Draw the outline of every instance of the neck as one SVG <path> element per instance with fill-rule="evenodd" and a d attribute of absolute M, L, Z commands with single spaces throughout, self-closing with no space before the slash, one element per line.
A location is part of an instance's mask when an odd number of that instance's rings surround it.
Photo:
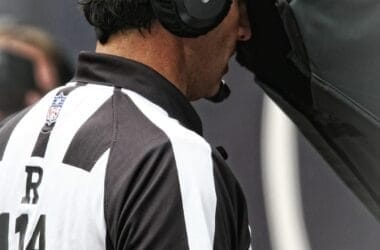
<path fill-rule="evenodd" d="M 152 68 L 161 74 L 182 92 L 186 96 L 191 99 L 188 89 L 190 85 L 191 78 L 184 73 L 186 68 L 186 59 L 184 47 L 181 39 L 178 38 L 169 33 L 157 24 L 153 24 L 150 32 L 144 30 L 140 31 L 136 30 L 131 30 L 112 35 L 105 45 L 98 43 L 96 48 L 96 52 L 120 56 L 140 62 Z"/>

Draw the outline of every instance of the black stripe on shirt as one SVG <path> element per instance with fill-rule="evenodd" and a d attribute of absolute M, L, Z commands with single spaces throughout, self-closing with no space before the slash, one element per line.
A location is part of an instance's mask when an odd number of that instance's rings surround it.
<path fill-rule="evenodd" d="M 113 121 L 112 110 L 112 98 L 111 98 L 103 104 L 81 127 L 73 138 L 63 160 L 63 163 L 80 168 L 87 171 L 90 171 L 102 154 L 110 147 L 112 139 L 112 125 Z"/>
<path fill-rule="evenodd" d="M 54 128 L 55 124 L 55 120 L 58 118 L 59 114 L 58 112 L 58 116 L 52 121 L 48 120 L 48 118 L 41 130 L 32 153 L 32 157 L 44 157 L 51 132 Z M 48 112 L 50 112 L 53 107 L 57 97 L 61 96 L 61 95 L 65 98 L 74 90 L 80 86 L 76 85 L 78 86 L 73 86 L 67 87 L 57 92 Z M 65 100 L 63 100 L 62 107 L 63 105 Z M 46 116 L 49 117 L 49 114 Z"/>
<path fill-rule="evenodd" d="M 0 214 L 0 223 L 2 231 L 1 229 L 0 232 L 0 246 L 4 247 L 1 249 L 8 249 L 8 243 L 9 227 L 7 226 L 2 227 L 4 226 L 2 225 L 8 225 L 9 223 L 9 219 L 10 217 L 8 213 L 4 213 Z"/>
<path fill-rule="evenodd" d="M 177 169 L 172 146 L 166 135 L 143 114 L 128 96 L 116 90 L 113 98 L 114 108 L 113 112 L 115 125 L 113 143 L 107 167 L 105 187 L 105 216 L 107 228 L 107 249 L 188 249 L 188 245 Z"/>
<path fill-rule="evenodd" d="M 214 172 L 215 180 L 215 186 L 217 197 L 217 206 L 215 224 L 214 250 L 226 249 L 243 250 L 249 249 L 250 243 L 250 234 L 249 230 L 247 209 L 244 195 L 240 186 L 233 174 L 231 170 L 226 164 L 221 155 L 217 152 L 213 151 Z"/>
<path fill-rule="evenodd" d="M 27 113 L 30 109 L 30 106 L 22 111 L 16 114 L 12 117 L 8 119 L 0 129 L 0 161 L 2 160 L 4 153 L 5 150 L 10 137 L 14 129 L 20 121 Z"/>

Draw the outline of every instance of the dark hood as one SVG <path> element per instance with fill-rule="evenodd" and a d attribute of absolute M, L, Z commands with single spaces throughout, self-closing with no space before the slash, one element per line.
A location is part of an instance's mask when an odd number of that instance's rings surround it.
<path fill-rule="evenodd" d="M 380 219 L 380 71 L 380 52 L 378 48 L 380 37 L 378 30 L 380 23 L 380 9 L 377 0 L 356 1 L 302 0 L 293 1 L 279 0 L 256 0 L 247 2 L 253 37 L 250 41 L 238 44 L 237 60 L 255 74 L 256 81 L 273 100 L 283 109 L 347 185 L 376 217 Z"/>

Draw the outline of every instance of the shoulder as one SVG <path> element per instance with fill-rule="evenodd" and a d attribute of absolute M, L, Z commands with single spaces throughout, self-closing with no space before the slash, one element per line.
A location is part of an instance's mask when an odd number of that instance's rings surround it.
<path fill-rule="evenodd" d="M 122 105 L 124 109 L 123 113 L 133 115 L 133 120 L 131 121 L 127 116 L 124 120 L 121 116 L 119 120 L 124 124 L 132 122 L 136 123 L 134 128 L 139 130 L 141 136 L 144 136 L 143 141 L 159 148 L 159 142 L 164 144 L 166 143 L 170 143 L 172 147 L 176 152 L 179 150 L 185 150 L 189 154 L 195 151 L 200 151 L 206 154 L 211 154 L 211 147 L 202 136 L 182 125 L 178 120 L 171 117 L 164 109 L 142 96 L 132 91 L 126 91 L 122 90 L 130 99 L 129 105 Z M 130 125 L 129 128 L 133 129 Z"/>

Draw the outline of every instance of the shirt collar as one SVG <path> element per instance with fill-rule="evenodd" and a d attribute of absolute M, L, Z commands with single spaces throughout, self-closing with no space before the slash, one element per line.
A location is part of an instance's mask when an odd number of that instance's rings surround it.
<path fill-rule="evenodd" d="M 78 65 L 74 81 L 95 84 L 111 86 L 128 89 L 138 93 L 168 112 L 169 116 L 177 120 L 185 127 L 192 130 L 201 135 L 202 135 L 202 126 L 200 118 L 185 96 L 171 83 L 156 71 L 144 64 L 121 57 L 97 53 L 82 52 L 79 54 Z"/>

